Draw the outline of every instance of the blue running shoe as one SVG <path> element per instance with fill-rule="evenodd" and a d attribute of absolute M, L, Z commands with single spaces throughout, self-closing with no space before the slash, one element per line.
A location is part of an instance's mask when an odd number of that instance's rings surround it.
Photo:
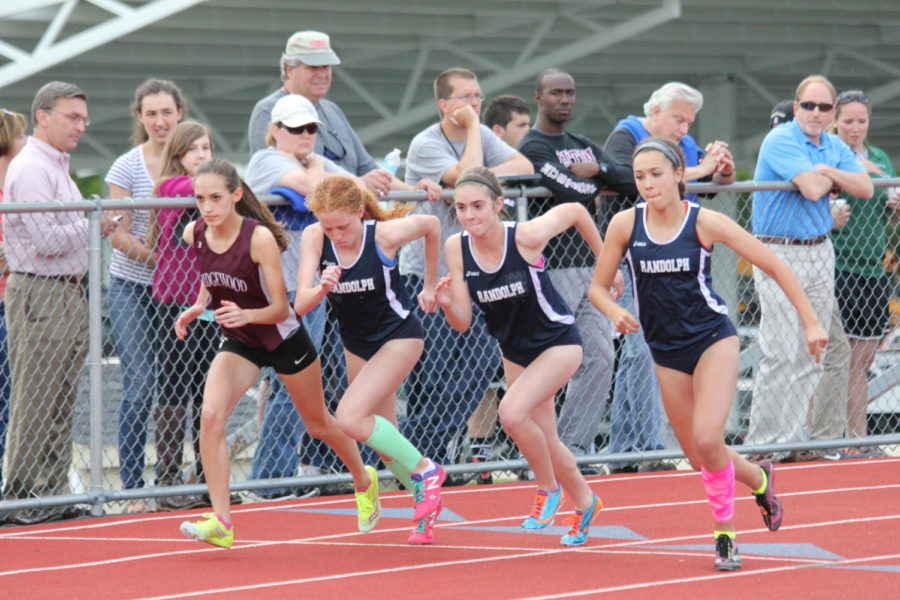
<path fill-rule="evenodd" d="M 562 537 L 560 543 L 564 546 L 580 546 L 585 543 L 589 535 L 590 524 L 599 512 L 602 506 L 600 500 L 596 494 L 593 497 L 591 506 L 585 511 L 576 510 L 567 520 L 567 524 L 572 525 L 569 533 Z"/>
<path fill-rule="evenodd" d="M 774 480 L 774 468 L 770 461 L 764 461 L 758 464 L 765 474 L 767 479 L 767 484 L 765 490 L 760 494 L 754 494 L 755 500 L 759 508 L 765 524 L 770 531 L 777 531 L 781 525 L 783 517 L 783 508 L 781 502 L 775 495 Z"/>
<path fill-rule="evenodd" d="M 521 525 L 522 528 L 528 530 L 537 530 L 545 528 L 549 526 L 553 523 L 556 513 L 564 500 L 564 492 L 559 484 L 557 489 L 552 491 L 538 490 L 535 496 L 532 510 L 530 514 Z"/>

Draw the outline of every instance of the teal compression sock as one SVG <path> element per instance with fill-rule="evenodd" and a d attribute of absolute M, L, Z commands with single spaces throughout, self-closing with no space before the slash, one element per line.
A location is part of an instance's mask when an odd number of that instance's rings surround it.
<path fill-rule="evenodd" d="M 364 443 L 384 456 L 389 456 L 408 471 L 412 471 L 421 459 L 422 455 L 397 429 L 391 422 L 379 415 L 374 415 L 375 426 L 371 435 Z"/>
<path fill-rule="evenodd" d="M 394 475 L 397 479 L 408 491 L 412 492 L 412 484 L 409 470 L 405 469 L 399 461 L 395 460 L 391 460 L 389 461 L 385 460 L 385 465 Z"/>

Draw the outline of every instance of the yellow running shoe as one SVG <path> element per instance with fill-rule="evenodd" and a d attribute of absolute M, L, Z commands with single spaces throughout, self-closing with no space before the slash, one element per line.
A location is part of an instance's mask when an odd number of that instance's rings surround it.
<path fill-rule="evenodd" d="M 181 522 L 180 530 L 186 537 L 225 548 L 229 548 L 233 545 L 234 533 L 234 527 L 226 528 L 215 513 L 203 513 L 204 520 L 192 522 L 188 521 Z"/>
<path fill-rule="evenodd" d="M 358 529 L 362 532 L 367 532 L 373 530 L 381 516 L 381 507 L 379 495 L 379 483 L 377 473 L 374 467 L 366 465 L 365 468 L 371 479 L 371 483 L 367 489 L 363 492 L 356 492 L 355 495 L 358 513 Z"/>

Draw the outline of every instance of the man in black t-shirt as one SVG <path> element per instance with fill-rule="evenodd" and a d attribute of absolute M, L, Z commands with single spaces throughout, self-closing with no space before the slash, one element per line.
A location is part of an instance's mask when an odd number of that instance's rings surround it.
<path fill-rule="evenodd" d="M 538 114 L 534 125 L 519 144 L 519 151 L 533 163 L 535 172 L 542 175 L 542 184 L 553 191 L 553 197 L 536 199 L 530 203 L 530 217 L 542 214 L 558 203 L 575 202 L 583 204 L 596 219 L 598 196 L 604 185 L 620 193 L 633 194 L 637 191 L 631 181 L 631 167 L 612 162 L 599 146 L 587 137 L 565 131 L 565 126 L 572 115 L 576 98 L 574 78 L 559 69 L 547 69 L 538 76 L 534 96 L 538 106 Z M 595 260 L 590 248 L 573 228 L 550 241 L 545 250 L 551 280 L 572 311 L 583 339 L 584 355 L 582 364 L 567 386 L 566 397 L 559 418 L 560 439 L 575 455 L 594 454 L 593 442 L 600 429 L 611 384 L 614 356 L 612 327 L 608 319 L 592 306 L 586 295 L 592 277 Z"/>

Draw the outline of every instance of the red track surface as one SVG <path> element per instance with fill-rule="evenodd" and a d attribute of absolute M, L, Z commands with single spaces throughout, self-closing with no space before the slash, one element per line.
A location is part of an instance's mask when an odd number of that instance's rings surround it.
<path fill-rule="evenodd" d="M 586 547 L 566 550 L 558 545 L 562 526 L 545 533 L 521 533 L 517 527 L 530 507 L 533 489 L 528 483 L 447 489 L 434 546 L 410 547 L 405 542 L 411 527 L 411 499 L 396 493 L 383 496 L 385 514 L 374 533 L 357 533 L 352 498 L 330 497 L 235 507 L 236 545 L 228 551 L 181 538 L 177 525 L 191 513 L 93 519 L 43 526 L 0 529 L 0 599 L 185 598 L 294 598 L 331 600 L 429 598 L 523 599 L 528 598 L 725 598 L 729 600 L 772 598 L 881 599 L 900 598 L 900 458 L 792 465 L 777 468 L 777 489 L 785 507 L 784 525 L 777 534 L 765 530 L 749 492 L 740 489 L 736 509 L 743 569 L 733 573 L 714 572 L 710 514 L 698 475 L 686 472 L 595 477 L 590 482 L 605 503 Z"/>

